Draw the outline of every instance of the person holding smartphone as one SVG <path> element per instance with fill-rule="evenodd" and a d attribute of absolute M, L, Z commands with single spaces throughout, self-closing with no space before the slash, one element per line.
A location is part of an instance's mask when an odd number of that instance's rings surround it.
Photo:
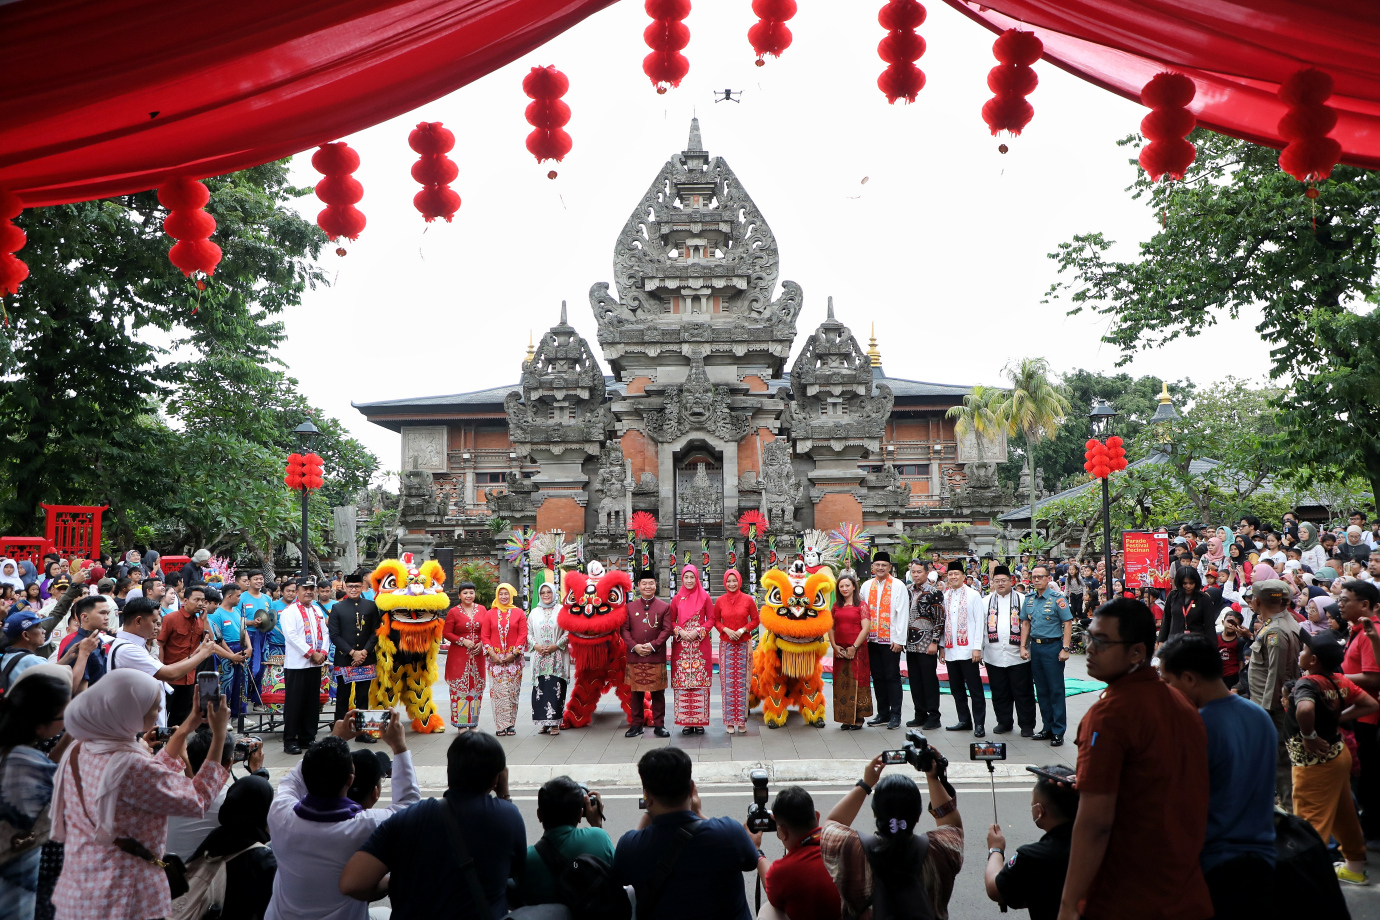
<path fill-rule="evenodd" d="M 1039 841 L 1021 846 L 1008 860 L 1005 854 L 1007 843 L 999 825 L 992 824 L 987 833 L 988 855 L 984 873 L 984 886 L 989 899 L 1006 907 L 1029 910 L 1031 920 L 1056 920 L 1068 865 L 1073 826 L 1077 813 L 1079 795 L 1073 785 L 1074 771 L 1062 764 L 1042 768 L 1031 794 L 1031 819 L 1044 834 Z"/>

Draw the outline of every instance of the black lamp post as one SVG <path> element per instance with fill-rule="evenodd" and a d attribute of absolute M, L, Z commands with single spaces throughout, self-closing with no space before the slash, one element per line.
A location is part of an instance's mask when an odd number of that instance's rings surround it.
<path fill-rule="evenodd" d="M 308 498 L 310 490 L 304 485 L 301 489 L 301 575 L 304 579 L 309 575 L 308 554 L 309 527 L 308 520 Z M 305 451 L 310 452 L 311 446 L 319 431 L 308 418 L 294 430 Z"/>
<path fill-rule="evenodd" d="M 1089 415 L 1093 437 L 1104 440 L 1112 433 L 1113 421 L 1119 413 L 1105 399 L 1096 398 Z M 1104 579 L 1109 585 L 1112 578 L 1114 567 L 1112 556 L 1112 543 L 1110 525 L 1110 504 L 1109 477 L 1103 477 L 1101 486 L 1102 490 L 1102 520 L 1104 531 L 1104 558 L 1106 570 Z"/>

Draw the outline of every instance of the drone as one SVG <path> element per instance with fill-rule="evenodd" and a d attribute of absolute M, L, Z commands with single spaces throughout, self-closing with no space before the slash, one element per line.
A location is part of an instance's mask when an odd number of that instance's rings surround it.
<path fill-rule="evenodd" d="M 726 101 L 732 101 L 736 103 L 741 103 L 740 98 L 734 98 L 741 96 L 743 91 L 736 91 L 729 89 L 725 89 L 720 91 L 715 91 L 715 103 Z"/>

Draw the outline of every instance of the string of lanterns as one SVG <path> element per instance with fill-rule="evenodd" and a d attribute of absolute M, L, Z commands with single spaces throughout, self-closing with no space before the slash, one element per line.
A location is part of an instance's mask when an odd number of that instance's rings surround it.
<path fill-rule="evenodd" d="M 366 227 L 366 216 L 355 206 L 363 198 L 363 186 L 351 175 L 360 165 L 359 155 L 345 141 L 323 144 L 312 156 L 312 166 L 324 175 L 315 187 L 316 196 L 327 206 L 317 215 L 317 226 L 334 242 L 343 236 L 354 242 Z M 343 256 L 347 253 L 342 245 L 336 249 L 337 255 Z"/>
<path fill-rule="evenodd" d="M 797 0 L 753 0 L 752 7 L 753 13 L 759 17 L 759 21 L 750 28 L 748 34 L 749 41 L 756 55 L 756 66 L 765 66 L 764 56 L 779 57 L 791 44 L 793 36 L 786 24 L 797 12 Z"/>
<path fill-rule="evenodd" d="M 458 166 L 446 155 L 455 145 L 455 136 L 439 122 L 422 122 L 409 135 L 408 142 L 413 151 L 420 155 L 418 161 L 412 165 L 411 176 L 424 187 L 414 196 L 413 203 L 428 224 L 440 216 L 450 223 L 461 204 L 460 196 L 448 186 L 458 177 Z"/>
<path fill-rule="evenodd" d="M 569 79 L 553 65 L 545 67 L 533 67 L 522 83 L 523 90 L 533 101 L 526 107 L 525 118 L 534 129 L 527 137 L 526 148 L 539 162 L 549 159 L 559 162 L 572 150 L 572 140 L 564 128 L 571 116 L 570 107 L 560 99 L 569 89 Z M 548 172 L 548 178 L 555 179 L 558 175 L 554 169 Z"/>
<path fill-rule="evenodd" d="M 645 9 L 653 21 L 644 29 L 644 40 L 651 51 L 643 60 L 643 70 L 659 93 L 665 93 L 668 87 L 677 87 L 689 71 L 689 61 L 681 52 L 689 43 L 690 33 L 683 21 L 691 11 L 691 0 L 646 0 Z"/>
<path fill-rule="evenodd" d="M 13 224 L 13 219 L 22 214 L 23 206 L 21 199 L 11 191 L 0 187 L 0 298 L 17 293 L 20 285 L 29 275 L 28 266 L 14 254 L 26 245 L 27 237 L 23 230 Z M 8 324 L 7 314 L 4 321 Z"/>
<path fill-rule="evenodd" d="M 1112 472 L 1123 470 L 1127 467 L 1126 455 L 1123 439 L 1119 436 L 1113 435 L 1104 442 L 1094 438 L 1085 442 L 1085 461 L 1084 468 L 1093 478 L 1102 479 L 1108 478 Z"/>
<path fill-rule="evenodd" d="M 993 54 L 999 63 L 988 72 L 987 85 L 995 95 L 983 105 L 981 113 L 993 136 L 1004 130 L 1015 138 L 1033 117 L 1033 108 L 1025 98 L 1038 86 L 1038 77 L 1031 66 L 1043 56 L 1043 43 L 1032 33 L 1009 28 L 994 41 Z M 1009 149 L 1004 142 L 998 149 L 1004 155 Z"/>
<path fill-rule="evenodd" d="M 222 255 L 220 247 L 208 239 L 216 228 L 216 220 L 203 209 L 210 199 L 210 192 L 201 181 L 184 177 L 178 177 L 170 180 L 158 189 L 158 200 L 169 212 L 164 221 L 164 231 L 177 242 L 169 251 L 169 260 L 189 278 L 198 271 L 205 277 L 213 275 Z M 204 277 L 196 281 L 197 290 L 205 290 Z"/>
<path fill-rule="evenodd" d="M 925 74 L 914 64 L 926 51 L 926 41 L 915 31 L 925 20 L 927 13 L 924 6 L 914 0 L 889 0 L 878 13 L 879 23 L 889 32 L 878 45 L 879 57 L 889 65 L 878 78 L 878 87 L 892 105 L 899 97 L 912 104 L 925 84 Z"/>

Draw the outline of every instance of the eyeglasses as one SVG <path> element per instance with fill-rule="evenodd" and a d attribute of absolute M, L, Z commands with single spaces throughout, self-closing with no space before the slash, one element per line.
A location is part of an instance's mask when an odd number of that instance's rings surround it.
<path fill-rule="evenodd" d="M 1120 640 L 1110 640 L 1094 635 L 1089 635 L 1087 639 L 1087 646 L 1089 650 L 1094 650 L 1100 652 L 1106 650 L 1108 646 L 1117 645 L 1127 645 L 1136 644 L 1135 642 Z"/>

